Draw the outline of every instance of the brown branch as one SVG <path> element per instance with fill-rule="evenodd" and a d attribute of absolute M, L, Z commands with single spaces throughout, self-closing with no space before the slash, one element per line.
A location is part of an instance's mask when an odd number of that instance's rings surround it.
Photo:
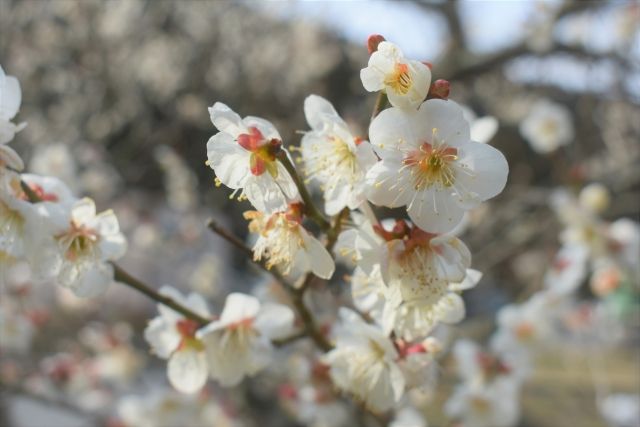
<path fill-rule="evenodd" d="M 114 280 L 132 288 L 154 300 L 168 307 L 203 326 L 211 322 L 211 320 L 201 316 L 169 297 L 162 295 L 150 286 L 138 279 L 134 277 L 115 263 L 111 263 L 114 269 Z"/>
<path fill-rule="evenodd" d="M 279 273 L 276 269 L 270 268 L 263 261 L 254 259 L 253 253 L 252 249 L 247 246 L 236 236 L 230 233 L 212 219 L 210 219 L 207 226 L 210 230 L 218 235 L 236 247 L 242 252 L 250 257 L 254 264 L 267 273 L 274 277 L 274 279 L 286 287 L 291 286 L 281 273 Z"/>
<path fill-rule="evenodd" d="M 295 167 L 284 150 L 282 150 L 278 153 L 277 158 L 287 171 L 293 180 L 299 192 L 303 202 L 306 215 L 320 226 L 322 230 L 327 230 L 330 228 L 330 224 L 316 207 L 304 183 L 298 174 Z"/>

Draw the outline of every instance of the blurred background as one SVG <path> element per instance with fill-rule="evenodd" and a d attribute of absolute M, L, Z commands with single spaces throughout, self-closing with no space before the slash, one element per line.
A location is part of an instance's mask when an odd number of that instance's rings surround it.
<path fill-rule="evenodd" d="M 251 206 L 228 199 L 229 191 L 214 188 L 214 172 L 205 166 L 207 141 L 215 132 L 206 108 L 221 100 L 242 115 L 262 116 L 277 125 L 286 145 L 298 145 L 301 131 L 307 129 L 302 109 L 304 98 L 313 93 L 327 97 L 358 134 L 365 136 L 376 96 L 364 91 L 358 73 L 367 63 L 366 37 L 377 32 L 401 47 L 408 57 L 433 63 L 432 76 L 451 81 L 451 99 L 469 107 L 472 117 L 494 116 L 500 126 L 490 143 L 502 151 L 511 165 L 507 189 L 473 214 L 463 237 L 474 257 L 473 266 L 485 275 L 479 286 L 465 295 L 469 316 L 454 334 L 483 340 L 492 332 L 496 309 L 511 301 L 521 301 L 541 287 L 543 275 L 559 246 L 558 235 L 563 227 L 549 206 L 549 196 L 559 185 L 577 190 L 592 181 L 606 185 L 612 200 L 602 215 L 606 221 L 625 217 L 638 220 L 640 197 L 640 6 L 634 1 L 240 1 L 36 1 L 0 0 L 0 65 L 22 83 L 23 103 L 17 120 L 29 123 L 12 144 L 34 173 L 59 176 L 77 193 L 95 198 L 99 210 L 114 208 L 131 246 L 121 265 L 155 286 L 166 284 L 203 293 L 218 311 L 229 289 L 249 291 L 260 279 L 243 257 L 205 228 L 211 216 L 244 239 L 248 232 L 241 214 Z M 144 357 L 148 351 L 140 332 L 155 312 L 154 304 L 124 288 L 113 284 L 104 298 L 79 301 L 63 290 L 31 287 L 27 272 L 14 270 L 10 290 L 30 293 L 31 310 L 42 315 L 27 356 L 0 352 L 0 371 L 5 378 L 21 378 L 37 390 L 64 390 L 62 396 L 87 410 L 81 414 L 7 391 L 0 402 L 0 426 L 83 426 L 110 423 L 121 394 L 146 394 L 160 383 L 165 388 L 164 362 Z M 596 407 L 594 385 L 623 393 L 640 393 L 640 324 L 636 302 L 622 334 L 610 345 L 610 330 L 593 330 L 586 340 L 571 340 L 544 354 L 523 391 L 521 427 L 607 426 Z M 273 401 L 257 378 L 229 392 L 211 388 L 228 412 L 239 414 L 247 425 L 296 425 Z M 542 153 L 521 126 L 543 99 L 567 110 L 571 137 L 559 148 Z M 453 384 L 444 380 L 427 415 L 431 426 L 445 426 L 441 407 Z M 89 378 L 69 380 L 68 364 Z M 107 335 L 123 347 L 107 346 Z M 95 362 L 108 354 L 113 360 Z"/>

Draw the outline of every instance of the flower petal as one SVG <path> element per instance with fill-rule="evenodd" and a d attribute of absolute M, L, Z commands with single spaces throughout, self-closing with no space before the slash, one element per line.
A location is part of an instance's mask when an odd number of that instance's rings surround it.
<path fill-rule="evenodd" d="M 213 106 L 209 108 L 210 117 L 213 124 L 222 132 L 229 134 L 235 140 L 239 134 L 247 133 L 246 127 L 242 122 L 241 117 L 225 104 L 217 101 Z"/>
<path fill-rule="evenodd" d="M 509 167 L 505 157 L 500 151 L 490 145 L 471 142 L 458 151 L 459 159 L 456 163 L 459 165 L 463 165 L 465 169 L 456 174 L 456 181 L 455 185 L 456 189 L 460 188 L 464 188 L 466 192 L 470 191 L 474 193 L 483 201 L 487 200 L 499 194 L 503 190 L 506 185 Z M 465 194 L 459 194 L 464 198 Z"/>
<path fill-rule="evenodd" d="M 200 390 L 205 384 L 207 380 L 208 368 L 204 351 L 198 351 L 187 347 L 173 353 L 169 359 L 167 366 L 167 370 L 168 378 L 172 386 L 182 393 L 192 394 Z"/>

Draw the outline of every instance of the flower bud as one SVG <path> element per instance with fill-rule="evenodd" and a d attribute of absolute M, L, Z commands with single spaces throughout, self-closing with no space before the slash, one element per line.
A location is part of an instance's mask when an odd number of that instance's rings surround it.
<path fill-rule="evenodd" d="M 447 100 L 450 92 L 450 84 L 448 80 L 439 79 L 434 82 L 431 86 L 429 92 L 429 99 L 443 99 Z"/>
<path fill-rule="evenodd" d="M 376 51 L 377 51 L 378 47 L 378 46 L 381 42 L 387 40 L 381 35 L 377 34 L 373 34 L 368 37 L 367 41 L 367 45 L 368 51 L 370 55 Z"/>

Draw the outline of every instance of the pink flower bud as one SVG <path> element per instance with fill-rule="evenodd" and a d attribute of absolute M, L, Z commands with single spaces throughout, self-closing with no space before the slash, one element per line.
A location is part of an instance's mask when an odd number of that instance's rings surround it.
<path fill-rule="evenodd" d="M 450 92 L 450 84 L 448 80 L 439 79 L 434 82 L 431 86 L 429 92 L 429 98 L 436 99 L 442 99 L 447 100 Z"/>
<path fill-rule="evenodd" d="M 367 45 L 368 51 L 370 55 L 376 51 L 377 51 L 378 47 L 378 46 L 381 42 L 387 40 L 381 35 L 377 34 L 373 34 L 368 37 L 367 41 Z"/>

